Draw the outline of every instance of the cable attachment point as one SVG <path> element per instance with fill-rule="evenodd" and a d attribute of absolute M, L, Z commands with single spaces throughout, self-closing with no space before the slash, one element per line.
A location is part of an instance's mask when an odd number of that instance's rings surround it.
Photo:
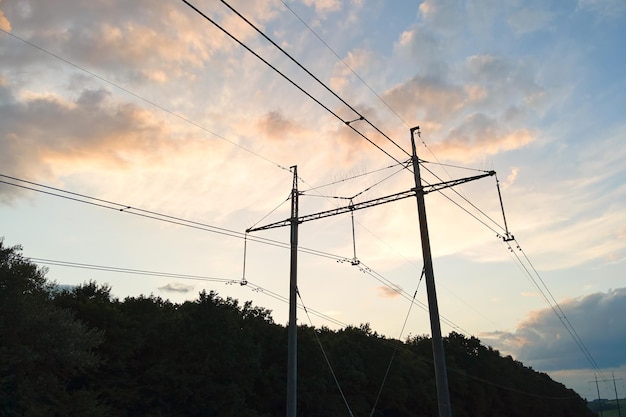
<path fill-rule="evenodd" d="M 360 262 L 357 257 L 356 252 L 356 241 L 355 234 L 354 213 L 354 207 L 352 198 L 351 197 L 349 205 L 351 216 L 352 235 L 353 245 L 353 257 L 350 261 L 350 262 L 353 266 L 357 266 L 361 263 Z"/>
<path fill-rule="evenodd" d="M 515 239 L 515 237 L 511 234 L 508 232 L 506 232 L 504 236 L 500 236 L 504 242 L 508 242 L 516 240 Z"/>
<path fill-rule="evenodd" d="M 247 249 L 247 245 L 248 231 L 245 232 L 244 238 L 243 259 L 243 265 L 242 278 L 239 282 L 240 286 L 246 286 L 248 282 L 246 278 L 246 267 Z"/>
<path fill-rule="evenodd" d="M 364 116 L 360 116 L 359 118 L 349 121 L 345 121 L 344 123 L 349 126 L 352 123 L 357 121 L 361 121 L 364 120 Z"/>

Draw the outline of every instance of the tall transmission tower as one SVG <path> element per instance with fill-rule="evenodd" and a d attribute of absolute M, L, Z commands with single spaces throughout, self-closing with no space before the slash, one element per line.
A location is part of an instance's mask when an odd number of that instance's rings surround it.
<path fill-rule="evenodd" d="M 298 227 L 301 223 L 350 212 L 415 196 L 416 197 L 428 300 L 435 373 L 438 401 L 439 417 L 451 417 L 451 408 L 443 344 L 435 284 L 424 197 L 428 193 L 486 177 L 495 175 L 495 171 L 489 171 L 483 174 L 434 184 L 423 185 L 421 180 L 419 159 L 416 152 L 415 133 L 419 133 L 419 127 L 410 128 L 411 137 L 412 159 L 415 186 L 409 190 L 370 200 L 357 203 L 352 202 L 347 206 L 303 216 L 299 216 L 298 209 L 299 194 L 297 180 L 297 166 L 292 166 L 293 174 L 293 184 L 291 194 L 291 215 L 288 219 L 258 227 L 248 228 L 247 233 L 281 227 L 289 225 L 291 230 L 289 318 L 288 339 L 287 400 L 287 417 L 296 417 L 297 383 L 297 258 L 298 234 Z"/>

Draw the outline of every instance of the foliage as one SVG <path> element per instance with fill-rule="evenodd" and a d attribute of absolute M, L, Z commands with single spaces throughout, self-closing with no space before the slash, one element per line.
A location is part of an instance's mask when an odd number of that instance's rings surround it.
<path fill-rule="evenodd" d="M 97 399 L 97 393 L 89 389 L 84 378 L 85 374 L 96 366 L 98 360 L 91 350 L 103 341 L 100 331 L 87 329 L 85 325 L 76 319 L 71 311 L 60 308 L 54 304 L 52 286 L 45 279 L 45 270 L 39 268 L 23 257 L 19 246 L 8 247 L 0 240 L 0 409 L 3 416 L 62 416 L 105 415 L 105 409 Z"/>
<path fill-rule="evenodd" d="M 90 282 L 69 291 L 55 292 L 45 278 L 45 272 L 23 258 L 17 248 L 2 248 L 0 286 L 0 395 L 1 415 L 96 415 L 121 416 L 276 416 L 285 414 L 287 338 L 287 329 L 274 323 L 268 310 L 203 290 L 196 301 L 174 304 L 153 295 L 116 299 L 111 296 L 109 287 Z M 430 338 L 423 336 L 412 337 L 403 342 L 385 338 L 365 325 L 337 330 L 300 326 L 298 333 L 298 414 L 306 416 L 348 415 L 348 405 L 353 415 L 392 416 L 432 416 L 438 414 Z M 580 396 L 549 378 L 480 343 L 478 339 L 452 332 L 444 341 L 454 416 L 591 416 Z"/>

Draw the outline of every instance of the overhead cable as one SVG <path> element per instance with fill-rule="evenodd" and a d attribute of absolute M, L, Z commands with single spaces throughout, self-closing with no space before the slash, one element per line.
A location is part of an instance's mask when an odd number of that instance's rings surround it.
<path fill-rule="evenodd" d="M 521 252 L 528 266 L 520 258 L 515 250 L 510 244 L 510 241 L 505 242 L 509 250 L 515 257 L 529 278 L 563 326 L 568 332 L 579 349 L 591 366 L 604 378 L 606 378 L 591 353 L 574 327 L 565 314 L 540 275 L 515 238 L 516 249 Z"/>
<path fill-rule="evenodd" d="M 225 5 L 234 13 L 244 21 L 258 33 L 305 72 L 319 84 L 359 117 L 353 121 L 360 120 L 365 121 L 370 126 L 408 156 L 411 156 L 408 152 L 372 123 L 361 113 L 348 103 L 329 87 L 317 77 L 314 75 L 305 67 L 288 53 L 255 25 L 224 0 L 220 1 Z M 350 125 L 350 121 L 343 121 L 348 125 Z"/>
<path fill-rule="evenodd" d="M 110 272 L 146 276 L 191 280 L 229 284 L 240 284 L 240 281 L 235 279 L 221 278 L 208 276 L 173 273 L 136 269 L 100 265 L 65 261 L 42 258 L 30 257 L 29 259 L 38 264 L 54 266 Z M 245 284 L 255 292 L 264 294 L 279 301 L 286 303 L 289 302 L 287 298 L 256 284 L 249 281 Z M 308 310 L 314 315 L 322 319 L 342 327 L 347 327 L 348 325 L 332 317 L 313 309 Z"/>
<path fill-rule="evenodd" d="M 274 165 L 283 170 L 290 171 L 288 168 L 254 151 L 219 134 L 214 132 L 203 126 L 157 103 L 113 82 L 93 72 L 39 46 L 23 38 L 0 27 L 0 31 L 16 39 L 21 41 L 38 50 L 63 62 L 100 80 L 130 95 L 163 111 L 212 135 L 213 136 L 241 149 Z"/>
<path fill-rule="evenodd" d="M 201 16 L 208 21 L 241 46 L 273 70 L 291 84 L 329 113 L 347 126 L 364 139 L 396 162 L 400 163 L 400 161 L 377 144 L 361 132 L 352 126 L 351 122 L 345 120 L 335 112 L 325 105 L 319 100 L 313 96 L 303 88 L 273 65 L 232 34 L 218 23 L 200 10 L 192 4 L 186 0 L 181 0 Z"/>

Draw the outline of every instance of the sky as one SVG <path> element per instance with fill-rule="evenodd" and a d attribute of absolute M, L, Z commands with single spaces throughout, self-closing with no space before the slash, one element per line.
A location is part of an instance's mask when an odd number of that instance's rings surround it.
<path fill-rule="evenodd" d="M 151 294 L 179 302 L 195 299 L 203 289 L 270 309 L 276 323 L 287 324 L 289 272 L 288 228 L 255 231 L 244 241 L 244 230 L 290 218 L 291 167 L 297 165 L 300 215 L 312 214 L 413 189 L 413 172 L 403 168 L 411 156 L 410 128 L 420 126 L 416 144 L 423 179 L 430 184 L 497 171 L 507 229 L 493 176 L 425 195 L 442 332 L 458 331 L 473 336 L 592 399 L 597 396 L 594 379 L 615 379 L 619 395 L 626 398 L 626 282 L 623 275 L 626 256 L 626 121 L 623 110 L 626 106 L 626 4 L 621 0 L 540 1 L 536 0 L 429 0 L 421 1 L 335 0 L 233 1 L 228 4 L 276 43 L 272 45 L 221 1 L 195 0 L 189 3 L 228 32 L 232 38 L 183 1 L 113 0 L 107 2 L 0 0 L 0 176 L 0 217 L 0 234 L 8 245 L 22 245 L 24 255 L 48 264 L 48 278 L 69 286 L 92 281 L 110 285 L 116 298 Z M 430 334 L 416 206 L 412 197 L 299 225 L 298 286 L 302 302 L 313 314 L 299 313 L 298 323 L 333 328 L 364 323 L 390 338 Z M 35 183 L 100 199 L 99 206 L 23 188 L 60 193 Z M 204 224 L 196 228 L 149 218 L 163 215 Z M 602 397 L 614 398 L 613 380 L 599 385 Z M 105 270 L 60 266 L 64 262 L 103 266 Z M 159 274 L 115 273 L 111 268 L 151 271 Z M 508 231 L 516 238 L 508 244 L 499 237 Z"/>

